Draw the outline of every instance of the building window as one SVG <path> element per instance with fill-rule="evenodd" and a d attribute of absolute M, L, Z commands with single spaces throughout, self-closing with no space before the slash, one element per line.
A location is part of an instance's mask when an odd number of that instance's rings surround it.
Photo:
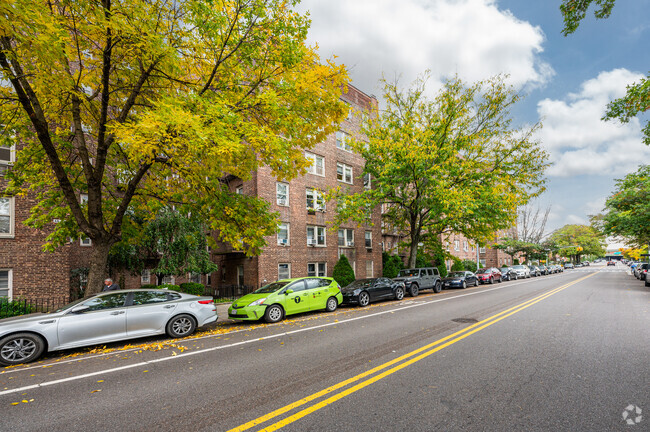
<path fill-rule="evenodd" d="M 373 248 L 372 247 L 372 232 L 370 231 L 365 231 L 365 247 L 369 249 Z"/>
<path fill-rule="evenodd" d="M 243 193 L 243 185 L 239 185 L 241 186 L 236 187 L 235 192 L 237 194 L 242 195 Z"/>
<path fill-rule="evenodd" d="M 12 270 L 0 270 L 0 298 L 4 297 L 7 298 L 12 299 Z"/>
<path fill-rule="evenodd" d="M 338 229 L 338 247 L 354 247 L 354 229 Z"/>
<path fill-rule="evenodd" d="M 366 261 L 366 277 L 369 278 L 373 278 L 374 276 L 374 268 L 373 261 L 369 260 L 370 261 Z"/>
<path fill-rule="evenodd" d="M 281 263 L 279 264 L 278 265 L 278 280 L 288 279 L 291 278 L 291 264 L 289 263 Z"/>
<path fill-rule="evenodd" d="M 317 263 L 308 263 L 307 276 L 311 276 L 324 277 L 326 276 L 326 263 L 324 262 L 321 262 Z"/>
<path fill-rule="evenodd" d="M 277 182 L 276 185 L 276 199 L 277 205 L 282 206 L 289 206 L 289 184 L 285 183 Z"/>
<path fill-rule="evenodd" d="M 337 180 L 344 183 L 353 184 L 353 172 L 352 167 L 341 163 L 337 163 Z"/>
<path fill-rule="evenodd" d="M 455 240 L 454 243 L 454 249 L 455 251 L 459 251 L 460 249 L 460 244 L 459 240 Z"/>
<path fill-rule="evenodd" d="M 482 268 L 484 268 L 486 264 L 486 260 L 484 259 L 480 259 L 479 261 L 481 269 Z"/>
<path fill-rule="evenodd" d="M 326 206 L 323 193 L 315 189 L 311 188 L 306 188 L 306 206 L 308 210 L 314 210 L 325 211 Z"/>
<path fill-rule="evenodd" d="M 237 268 L 237 283 L 239 286 L 243 286 L 244 284 L 244 265 L 238 265 Z"/>
<path fill-rule="evenodd" d="M 468 242 L 469 241 L 465 240 L 463 242 L 463 249 L 466 253 L 467 252 L 469 248 L 468 246 Z"/>
<path fill-rule="evenodd" d="M 10 197 L 0 197 L 0 237 L 10 238 L 14 238 L 14 198 Z"/>
<path fill-rule="evenodd" d="M 307 172 L 313 174 L 321 176 L 325 176 L 324 169 L 324 157 L 310 153 L 306 153 L 305 155 L 307 159 L 308 159 L 313 163 L 307 168 Z"/>
<path fill-rule="evenodd" d="M 364 173 L 363 176 L 363 185 L 365 189 L 371 189 L 371 177 L 369 173 Z"/>
<path fill-rule="evenodd" d="M 486 248 L 484 247 L 480 247 L 479 252 L 480 253 L 486 253 Z"/>
<path fill-rule="evenodd" d="M 307 244 L 310 246 L 326 246 L 326 231 L 325 227 L 317 226 L 307 226 Z"/>
<path fill-rule="evenodd" d="M 15 145 L 8 146 L 0 144 L 0 176 L 4 175 L 14 161 L 15 155 Z"/>
<path fill-rule="evenodd" d="M 149 269 L 143 269 L 141 273 L 141 284 L 150 284 L 151 282 L 151 276 L 150 278 L 151 273 Z"/>
<path fill-rule="evenodd" d="M 170 285 L 174 285 L 175 283 L 175 277 L 172 275 L 167 275 L 162 278 L 162 284 Z"/>
<path fill-rule="evenodd" d="M 347 151 L 351 151 L 352 149 L 349 143 L 350 137 L 347 133 L 341 131 L 337 131 L 336 134 L 336 147 Z"/>
<path fill-rule="evenodd" d="M 279 230 L 277 236 L 277 243 L 278 245 L 287 246 L 290 244 L 290 240 L 289 223 L 282 222 L 279 226 Z"/>
<path fill-rule="evenodd" d="M 193 272 L 188 274 L 188 278 L 189 282 L 194 283 L 202 283 L 202 278 L 200 273 L 195 273 Z"/>

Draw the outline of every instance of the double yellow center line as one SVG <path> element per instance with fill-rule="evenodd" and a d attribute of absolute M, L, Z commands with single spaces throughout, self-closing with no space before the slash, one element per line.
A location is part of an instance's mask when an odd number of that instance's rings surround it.
<path fill-rule="evenodd" d="M 232 429 L 227 432 L 236 432 L 245 431 L 329 394 L 336 393 L 327 398 L 260 430 L 263 431 L 275 431 L 333 403 L 437 352 L 508 317 L 517 313 L 569 287 L 597 274 L 593 273 L 572 282 L 566 284 L 499 313 L 450 335 L 408 353 L 369 370 L 320 391 Z M 357 384 L 340 392 L 334 392 L 358 381 Z M 382 370 L 381 374 L 373 375 Z"/>

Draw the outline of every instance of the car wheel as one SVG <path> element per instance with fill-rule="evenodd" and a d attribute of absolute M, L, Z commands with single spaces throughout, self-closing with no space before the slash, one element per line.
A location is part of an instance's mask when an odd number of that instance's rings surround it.
<path fill-rule="evenodd" d="M 45 348 L 45 343 L 41 337 L 30 333 L 19 333 L 5 337 L 0 340 L 0 364 L 5 365 L 16 365 L 33 361 L 39 357 L 43 352 Z"/>
<path fill-rule="evenodd" d="M 328 312 L 332 312 L 336 310 L 338 305 L 338 302 L 336 298 L 334 297 L 329 297 L 327 301 L 325 310 Z"/>
<path fill-rule="evenodd" d="M 410 288 L 409 289 L 409 293 L 411 297 L 416 297 L 419 293 L 419 286 L 416 284 L 411 284 Z"/>
<path fill-rule="evenodd" d="M 360 307 L 364 307 L 370 304 L 370 297 L 368 293 L 366 291 L 362 291 L 359 295 L 359 299 L 358 299 Z"/>
<path fill-rule="evenodd" d="M 478 279 L 476 279 L 474 285 L 476 287 L 480 286 L 479 285 L 479 283 Z"/>
<path fill-rule="evenodd" d="M 647 277 L 644 284 L 646 287 L 650 286 L 650 284 L 648 280 L 648 279 Z"/>
<path fill-rule="evenodd" d="M 272 305 L 267 307 L 265 311 L 264 318 L 267 323 L 275 323 L 281 321 L 284 315 L 284 312 L 281 306 L 277 305 Z"/>
<path fill-rule="evenodd" d="M 502 278 L 499 278 L 498 281 L 500 284 L 502 282 Z"/>
<path fill-rule="evenodd" d="M 466 281 L 463 280 L 462 285 L 462 289 L 463 289 L 467 288 L 467 284 Z"/>
<path fill-rule="evenodd" d="M 518 280 L 518 275 L 514 275 L 514 279 L 515 281 Z"/>
<path fill-rule="evenodd" d="M 402 300 L 404 297 L 404 289 L 400 287 L 397 287 L 395 291 L 395 299 L 398 300 Z"/>
<path fill-rule="evenodd" d="M 440 293 L 442 289 L 442 286 L 440 281 L 439 281 L 434 285 L 434 289 L 433 289 L 435 293 Z"/>
<path fill-rule="evenodd" d="M 192 316 L 184 314 L 173 317 L 167 324 L 166 329 L 167 335 L 174 338 L 179 338 L 187 336 L 192 334 L 196 328 L 196 322 Z"/>

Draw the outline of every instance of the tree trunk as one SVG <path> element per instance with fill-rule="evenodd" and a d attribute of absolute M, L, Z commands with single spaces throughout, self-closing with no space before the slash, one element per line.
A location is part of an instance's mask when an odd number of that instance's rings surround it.
<path fill-rule="evenodd" d="M 86 296 L 95 294 L 101 291 L 104 285 L 104 281 L 108 274 L 108 268 L 107 264 L 108 260 L 108 256 L 112 243 L 102 239 L 93 239 L 93 245 L 90 258 L 88 280 L 88 284 L 86 292 Z"/>

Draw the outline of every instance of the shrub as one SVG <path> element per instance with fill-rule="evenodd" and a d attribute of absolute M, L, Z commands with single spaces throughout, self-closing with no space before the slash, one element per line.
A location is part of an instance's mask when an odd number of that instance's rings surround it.
<path fill-rule="evenodd" d="M 342 287 L 344 287 L 355 281 L 355 277 L 354 272 L 347 258 L 343 255 L 341 255 L 333 270 L 333 277 L 336 282 Z"/>
<path fill-rule="evenodd" d="M 10 317 L 23 315 L 35 312 L 35 308 L 28 304 L 24 301 L 18 300 L 13 300 L 11 301 L 6 298 L 0 298 L 0 318 L 6 318 Z"/>
<path fill-rule="evenodd" d="M 468 271 L 475 272 L 478 270 L 477 265 L 475 261 L 469 260 L 463 260 L 462 263 L 464 269 Z"/>
<path fill-rule="evenodd" d="M 518 265 L 520 264 L 519 259 L 515 258 L 514 260 L 513 258 L 513 265 Z"/>
<path fill-rule="evenodd" d="M 169 284 L 162 284 L 158 286 L 157 287 L 157 288 L 162 289 L 167 289 L 176 291 L 180 291 L 180 287 L 179 285 Z"/>
<path fill-rule="evenodd" d="M 153 289 L 158 288 L 158 286 L 154 284 L 147 284 L 139 286 L 141 287 L 139 288 L 143 289 Z"/>
<path fill-rule="evenodd" d="M 451 268 L 451 271 L 461 271 L 465 270 L 465 267 L 463 263 L 459 258 L 455 257 L 453 257 L 453 264 Z"/>
<path fill-rule="evenodd" d="M 179 290 L 184 293 L 200 296 L 203 295 L 204 291 L 205 291 L 205 287 L 203 284 L 197 283 L 187 282 L 189 283 L 184 283 L 180 284 L 180 288 Z"/>
<path fill-rule="evenodd" d="M 382 254 L 383 267 L 382 276 L 386 277 L 391 278 L 397 277 L 398 273 L 403 267 L 403 263 L 401 259 L 398 255 L 391 255 L 384 251 Z"/>

